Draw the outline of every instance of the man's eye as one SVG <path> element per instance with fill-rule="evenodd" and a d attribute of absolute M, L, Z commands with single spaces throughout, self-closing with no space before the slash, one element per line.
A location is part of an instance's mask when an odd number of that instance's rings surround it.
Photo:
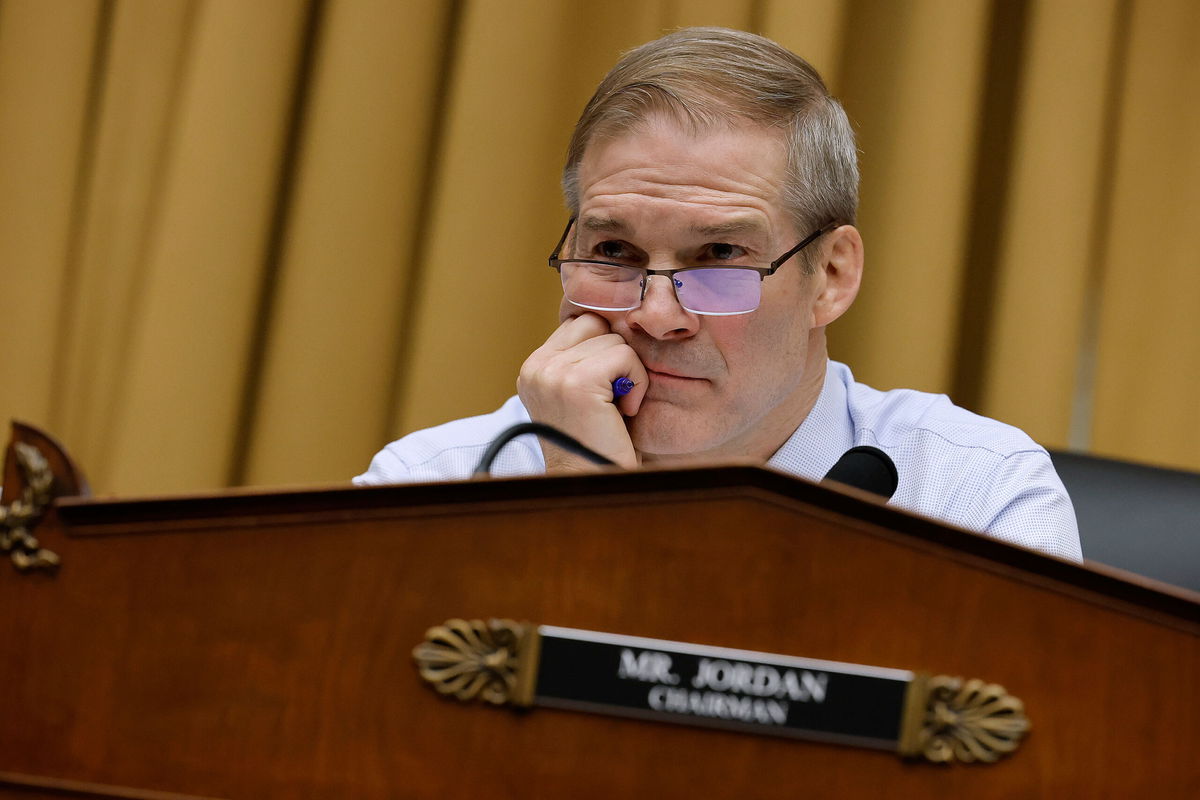
<path fill-rule="evenodd" d="M 623 242 L 610 240 L 599 243 L 595 248 L 597 253 L 601 258 L 620 261 L 630 260 L 632 254 L 627 244 Z"/>
<path fill-rule="evenodd" d="M 725 243 L 714 243 L 707 246 L 709 258 L 720 261 L 730 261 L 739 259 L 746 255 L 746 251 L 741 247 Z"/>

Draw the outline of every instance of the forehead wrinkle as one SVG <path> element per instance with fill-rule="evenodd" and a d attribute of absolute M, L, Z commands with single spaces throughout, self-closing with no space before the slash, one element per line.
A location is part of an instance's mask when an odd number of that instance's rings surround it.
<path fill-rule="evenodd" d="M 696 222 L 687 226 L 689 230 L 713 229 L 727 232 L 767 231 L 774 206 L 769 200 L 753 195 L 714 191 L 705 187 L 694 187 L 693 191 L 682 190 L 675 192 L 651 191 L 628 189 L 617 191 L 605 191 L 605 187 L 595 187 L 582 198 L 581 206 L 591 206 L 587 211 L 582 209 L 579 217 L 580 225 L 590 230 L 628 230 L 633 227 L 625 218 L 643 213 L 646 208 L 666 203 L 674 207 L 694 209 L 699 215 L 716 214 L 730 218 L 708 223 Z"/>
<path fill-rule="evenodd" d="M 749 173 L 736 177 L 705 172 L 695 164 L 689 164 L 687 170 L 674 170 L 664 167 L 625 167 L 582 181 L 585 186 L 583 197 L 626 195 L 632 194 L 646 197 L 679 200 L 697 199 L 702 201 L 707 198 L 737 202 L 743 200 L 755 205 L 764 202 L 777 203 L 781 196 L 778 182 L 772 181 L 770 177 Z"/>
<path fill-rule="evenodd" d="M 776 234 L 769 207 L 759 198 L 747 197 L 692 197 L 678 200 L 636 193 L 623 192 L 616 194 L 602 194 L 585 199 L 586 204 L 600 207 L 593 210 L 583 210 L 576 221 L 580 231 L 629 236 L 641 229 L 641 224 L 637 222 L 645 212 L 642 203 L 655 203 L 666 200 L 686 215 L 685 209 L 695 209 L 691 219 L 677 219 L 677 231 L 693 237 L 710 239 L 737 238 L 744 245 L 755 248 L 767 246 Z M 633 195 L 639 202 L 637 207 L 618 206 L 619 210 L 613 213 L 612 206 Z"/>

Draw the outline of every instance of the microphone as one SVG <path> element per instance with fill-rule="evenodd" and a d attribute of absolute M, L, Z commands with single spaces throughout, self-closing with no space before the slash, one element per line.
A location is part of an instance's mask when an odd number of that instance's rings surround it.
<path fill-rule="evenodd" d="M 885 500 L 890 499 L 898 486 L 898 474 L 892 459 L 880 449 L 872 446 L 857 446 L 846 452 L 834 465 L 822 480 L 822 483 L 832 481 L 881 496 Z"/>

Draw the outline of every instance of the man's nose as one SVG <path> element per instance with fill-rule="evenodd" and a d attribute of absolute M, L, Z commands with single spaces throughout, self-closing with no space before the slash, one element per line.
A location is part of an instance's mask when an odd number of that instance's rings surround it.
<path fill-rule="evenodd" d="M 673 276 L 657 275 L 648 275 L 641 305 L 627 314 L 627 321 L 629 325 L 640 329 L 650 336 L 657 339 L 682 339 L 695 334 L 699 326 L 699 316 L 685 310 L 676 296 Z"/>

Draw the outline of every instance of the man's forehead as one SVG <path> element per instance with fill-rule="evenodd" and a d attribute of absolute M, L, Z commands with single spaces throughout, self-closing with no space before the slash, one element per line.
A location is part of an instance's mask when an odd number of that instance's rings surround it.
<path fill-rule="evenodd" d="M 675 119 L 659 116 L 614 136 L 598 136 L 587 146 L 575 175 L 580 205 L 580 226 L 585 231 L 621 232 L 640 221 L 626 206 L 626 198 L 644 210 L 660 202 L 688 208 L 688 214 L 679 214 L 671 225 L 678 231 L 692 226 L 697 234 L 749 235 L 768 231 L 783 213 L 782 193 L 787 174 L 785 141 L 781 131 L 753 124 L 718 124 L 701 131 L 683 129 Z"/>

